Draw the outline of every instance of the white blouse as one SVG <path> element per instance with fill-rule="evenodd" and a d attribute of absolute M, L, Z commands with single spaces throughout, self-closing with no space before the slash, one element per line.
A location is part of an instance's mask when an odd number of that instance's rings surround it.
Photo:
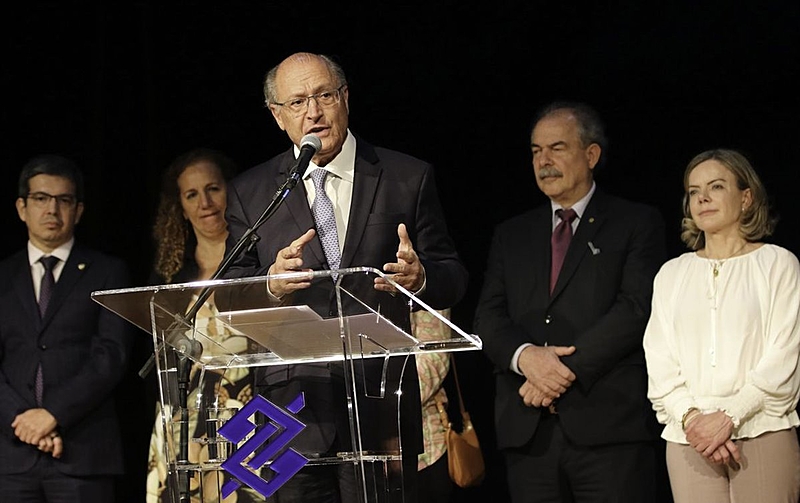
<path fill-rule="evenodd" d="M 684 254 L 665 263 L 655 278 L 651 315 L 644 336 L 644 346 L 649 378 L 648 396 L 660 422 L 666 425 L 661 437 L 672 442 L 688 444 L 681 425 L 682 415 L 693 406 L 706 413 L 721 410 L 732 417 L 735 427 L 732 438 L 753 438 L 765 432 L 783 430 L 800 424 L 795 408 L 800 394 L 800 264 L 792 253 L 778 246 L 766 244 L 751 252 L 724 260 L 713 260 L 700 257 L 694 252 Z"/>

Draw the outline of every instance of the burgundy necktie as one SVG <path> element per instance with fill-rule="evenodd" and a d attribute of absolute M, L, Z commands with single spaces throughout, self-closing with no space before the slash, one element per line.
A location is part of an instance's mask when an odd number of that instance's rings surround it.
<path fill-rule="evenodd" d="M 39 300 L 39 310 L 41 318 L 44 318 L 45 313 L 53 291 L 55 284 L 53 269 L 60 259 L 54 256 L 44 256 L 39 259 L 45 269 L 40 285 Z M 43 398 L 43 374 L 41 364 L 38 364 L 35 380 L 35 396 L 37 405 L 41 407 Z"/>
<path fill-rule="evenodd" d="M 572 237 L 572 222 L 577 216 L 576 212 L 572 209 L 558 209 L 555 214 L 560 217 L 561 221 L 554 230 L 551 237 L 551 249 L 552 253 L 550 283 L 550 294 L 553 292 Z"/>

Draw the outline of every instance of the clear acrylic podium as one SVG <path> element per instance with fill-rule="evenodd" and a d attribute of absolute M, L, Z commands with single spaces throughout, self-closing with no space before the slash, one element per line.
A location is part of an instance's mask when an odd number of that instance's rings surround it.
<path fill-rule="evenodd" d="M 404 503 L 401 424 L 403 376 L 411 354 L 479 350 L 483 345 L 477 336 L 468 334 L 396 283 L 396 294 L 376 293 L 372 287 L 377 276 L 392 281 L 379 270 L 366 267 L 101 291 L 91 294 L 95 301 L 152 335 L 161 404 L 161 440 L 168 489 L 163 501 L 206 503 L 224 501 L 232 492 L 245 491 L 248 497 L 239 500 L 262 501 L 301 469 L 318 465 L 340 465 L 340 469 L 351 470 L 360 503 Z M 311 384 L 317 371 L 337 373 L 331 398 L 305 391 L 302 383 L 296 395 L 260 398 L 251 392 L 252 399 L 228 396 L 220 383 L 231 382 L 244 371 L 258 378 L 260 390 L 266 381 L 300 368 L 309 370 Z M 335 450 L 314 450 L 315 442 L 304 442 L 303 414 L 321 405 L 317 401 L 334 400 L 350 430 L 346 444 Z M 426 310 L 451 328 L 451 338 L 433 341 L 417 340 L 409 331 L 410 321 L 395 324 L 389 319 L 410 320 L 411 310 Z M 278 300 L 267 293 L 267 280 L 308 276 L 311 287 Z M 192 320 L 184 314 L 199 298 L 207 300 Z"/>

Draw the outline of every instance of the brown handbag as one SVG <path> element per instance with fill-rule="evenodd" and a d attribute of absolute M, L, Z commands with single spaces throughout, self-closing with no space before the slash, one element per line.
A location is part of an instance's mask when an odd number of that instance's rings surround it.
<path fill-rule="evenodd" d="M 440 400 L 437 400 L 437 407 L 445 430 L 448 460 L 448 465 L 450 477 L 455 484 L 463 488 L 480 485 L 485 475 L 485 466 L 477 435 L 468 412 L 466 411 L 462 397 L 455 364 L 455 359 L 451 357 L 451 366 L 456 387 L 463 426 L 461 433 L 454 430 L 443 404 Z"/>

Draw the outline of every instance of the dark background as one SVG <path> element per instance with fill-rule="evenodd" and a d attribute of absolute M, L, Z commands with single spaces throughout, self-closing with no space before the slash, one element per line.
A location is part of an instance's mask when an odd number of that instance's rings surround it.
<path fill-rule="evenodd" d="M 492 229 L 497 222 L 545 201 L 534 182 L 530 161 L 528 123 L 535 109 L 554 99 L 577 99 L 594 105 L 605 119 L 611 143 L 597 181 L 606 191 L 657 206 L 666 219 L 670 257 L 684 251 L 678 237 L 683 168 L 691 157 L 705 149 L 723 146 L 742 150 L 761 173 L 782 220 L 772 241 L 800 253 L 797 231 L 798 105 L 800 46 L 800 7 L 796 1 L 730 2 L 636 2 L 586 6 L 571 2 L 405 2 L 361 8 L 336 2 L 265 1 L 197 3 L 193 2 L 127 1 L 99 3 L 25 2 L 4 13 L 2 73 L 2 172 L 0 217 L 5 233 L 0 252 L 3 258 L 24 245 L 26 233 L 14 210 L 17 172 L 32 155 L 57 152 L 77 160 L 87 175 L 86 212 L 77 232 L 80 240 L 127 259 L 138 285 L 145 283 L 152 261 L 151 233 L 161 172 L 175 156 L 197 145 L 221 149 L 245 169 L 288 148 L 289 142 L 264 107 L 261 88 L 264 72 L 293 52 L 304 50 L 329 54 L 343 65 L 350 82 L 350 128 L 374 144 L 400 150 L 433 162 L 450 230 L 471 275 L 470 291 L 452 314 L 460 327 L 470 331 Z M 462 385 L 489 464 L 488 478 L 480 488 L 458 492 L 453 501 L 471 497 L 505 499 L 502 462 L 493 447 L 491 368 L 482 353 L 458 354 Z M 131 442 L 144 455 L 151 420 L 139 403 L 142 387 L 132 376 L 123 386 Z M 143 483 L 132 475 L 125 501 L 140 502 Z M 131 453 L 132 472 L 143 469 L 145 459 Z"/>

